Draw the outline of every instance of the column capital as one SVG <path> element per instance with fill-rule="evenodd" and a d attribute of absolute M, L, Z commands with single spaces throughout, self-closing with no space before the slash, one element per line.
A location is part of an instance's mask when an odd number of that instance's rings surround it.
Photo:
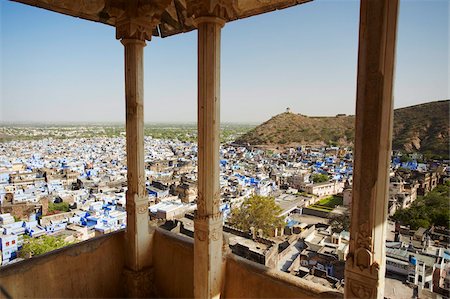
<path fill-rule="evenodd" d="M 116 35 L 116 39 L 134 39 L 143 41 L 147 40 L 150 41 L 156 27 L 160 22 L 162 15 L 171 2 L 171 0 L 155 0 L 151 1 L 129 0 L 126 4 L 120 3 L 116 5 L 110 5 L 105 9 L 111 17 L 115 18 Z"/>
<path fill-rule="evenodd" d="M 156 25 L 148 21 L 143 18 L 124 18 L 116 22 L 116 39 L 119 39 L 123 41 L 129 40 L 128 41 L 134 40 L 141 41 L 145 43 L 146 40 L 150 41 L 152 37 L 153 30 Z"/>
<path fill-rule="evenodd" d="M 124 46 L 129 45 L 134 45 L 132 44 L 140 45 L 145 48 L 146 44 L 145 40 L 135 39 L 124 38 L 120 40 L 121 42 Z"/>
<path fill-rule="evenodd" d="M 236 17 L 238 9 L 238 0 L 187 0 L 187 9 L 188 15 L 194 19 L 194 25 L 196 26 L 202 22 L 208 22 L 219 23 L 213 19 L 201 19 L 204 17 L 211 17 L 215 18 L 222 19 L 223 25 L 227 19 L 232 19 Z"/>

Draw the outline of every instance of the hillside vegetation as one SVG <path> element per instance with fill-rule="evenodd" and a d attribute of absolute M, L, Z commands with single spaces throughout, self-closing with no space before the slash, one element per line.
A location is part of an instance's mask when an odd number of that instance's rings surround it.
<path fill-rule="evenodd" d="M 236 140 L 236 143 L 243 144 L 259 145 L 272 144 L 291 144 L 295 143 L 304 144 L 324 144 L 333 143 L 337 145 L 347 145 L 352 143 L 354 138 L 354 116 L 324 117 L 310 117 L 299 114 L 286 112 L 273 117 L 269 120 L 246 133 Z"/>
<path fill-rule="evenodd" d="M 449 157 L 449 112 L 450 100 L 431 102 L 394 110 L 394 129 L 393 148 L 397 150 L 403 150 L 407 152 L 419 152 L 424 154 L 429 157 Z"/>
<path fill-rule="evenodd" d="M 431 225 L 442 226 L 448 229 L 450 222 L 450 212 L 448 199 L 450 195 L 450 185 L 448 181 L 446 185 L 439 185 L 432 191 L 425 196 L 419 196 L 417 200 L 412 204 L 410 208 L 399 210 L 396 212 L 392 218 L 403 225 L 409 225 L 414 231 L 420 227 L 429 228 Z"/>
<path fill-rule="evenodd" d="M 239 144 L 262 145 L 292 145 L 299 144 L 352 146 L 354 138 L 355 116 L 317 117 L 310 117 L 299 114 L 286 112 L 277 115 L 238 138 L 235 142 Z M 416 152 L 422 153 L 429 157 L 449 158 L 449 108 L 450 100 L 443 100 L 398 109 L 394 111 L 393 149 L 409 153 Z"/>

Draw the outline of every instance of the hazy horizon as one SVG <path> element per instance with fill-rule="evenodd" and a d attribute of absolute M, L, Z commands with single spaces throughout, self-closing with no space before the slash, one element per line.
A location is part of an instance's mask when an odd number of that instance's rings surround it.
<path fill-rule="evenodd" d="M 353 115 L 355 110 L 359 7 L 359 1 L 333 1 L 317 0 L 303 5 L 229 23 L 223 28 L 221 52 L 221 123 L 258 124 L 290 107 L 292 112 L 312 116 L 333 116 L 337 114 Z M 125 123 L 125 112 L 123 61 L 123 46 L 116 40 L 113 27 L 63 15 L 14 2 L 2 1 L 0 5 L 1 11 L 0 98 L 0 123 L 79 124 Z M 401 1 L 398 25 L 396 71 L 394 90 L 394 107 L 399 108 L 436 100 L 449 99 L 449 2 L 444 0 L 426 1 Z M 166 38 L 153 38 L 144 49 L 144 112 L 146 124 L 177 124 L 197 123 L 197 35 L 195 31 Z"/>
<path fill-rule="evenodd" d="M 124 127 L 126 122 L 112 121 L 97 122 L 89 121 L 72 121 L 42 122 L 36 121 L 36 122 L 0 121 L 0 126 L 10 125 L 25 126 L 29 125 L 30 126 L 65 126 L 78 126 L 82 125 L 97 126 L 117 126 Z M 197 122 L 195 121 L 170 121 L 166 122 L 162 121 L 158 122 L 151 122 L 145 121 L 144 125 L 148 126 L 151 125 L 155 125 L 159 126 L 166 125 L 181 125 L 196 126 Z M 268 120 L 278 114 L 275 114 L 269 118 L 260 122 L 231 122 L 221 121 L 220 125 L 235 125 L 252 126 L 256 126 Z M 394 108 L 399 109 L 417 106 L 428 103 L 443 101 L 450 101 L 450 99 L 445 99 L 441 100 L 438 100 L 421 103 L 409 106 Z M 308 117 L 333 117 L 338 114 L 332 115 L 305 115 Z M 292 110 L 289 112 L 293 113 L 298 114 L 297 112 Z M 355 114 L 347 114 L 349 117 Z M 283 111 L 279 113 L 286 112 Z"/>

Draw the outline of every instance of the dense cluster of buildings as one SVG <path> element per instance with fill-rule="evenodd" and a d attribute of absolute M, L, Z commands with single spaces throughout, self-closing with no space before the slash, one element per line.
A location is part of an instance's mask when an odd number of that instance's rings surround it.
<path fill-rule="evenodd" d="M 349 247 L 349 232 L 336 231 L 327 223 L 330 215 L 344 215 L 351 204 L 352 154 L 351 149 L 334 147 L 305 147 L 269 150 L 230 145 L 221 146 L 220 176 L 222 209 L 224 217 L 224 232 L 231 251 L 258 263 L 338 289 L 343 287 L 345 262 Z M 126 224 L 125 193 L 127 188 L 126 173 L 125 139 L 120 137 L 115 138 L 98 137 L 71 139 L 44 139 L 32 141 L 15 141 L 0 143 L 0 261 L 2 265 L 17 261 L 25 235 L 35 239 L 44 235 L 59 236 L 67 241 L 76 242 L 124 228 Z M 193 237 L 193 214 L 196 208 L 197 186 L 197 144 L 172 140 L 159 140 L 145 137 L 146 185 L 149 203 L 149 219 L 166 220 L 165 229 Z M 448 290 L 450 261 L 448 231 L 439 231 L 439 228 L 418 232 L 405 231 L 407 228 L 397 228 L 394 238 L 387 245 L 387 270 L 412 284 L 433 290 Z M 449 168 L 441 164 L 432 165 L 401 161 L 395 157 L 392 162 L 389 209 L 390 216 L 397 210 L 409 207 L 419 195 L 424 195 L 448 177 Z M 228 224 L 227 218 L 232 210 L 253 194 L 274 197 L 286 222 L 286 227 L 274 231 L 267 237 L 257 230 L 242 231 Z M 331 196 L 337 196 L 342 199 L 330 207 L 320 207 L 320 200 Z M 313 177 L 319 174 L 327 175 L 329 180 L 315 183 Z M 440 237 L 441 243 L 433 242 Z"/>

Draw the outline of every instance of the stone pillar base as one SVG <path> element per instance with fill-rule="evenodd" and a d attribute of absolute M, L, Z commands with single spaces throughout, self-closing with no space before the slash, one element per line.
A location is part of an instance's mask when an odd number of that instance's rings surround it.
<path fill-rule="evenodd" d="M 123 274 L 124 278 L 124 282 L 126 293 L 128 298 L 156 298 L 156 291 L 155 287 L 153 283 L 153 268 L 146 268 L 142 270 L 138 271 L 134 271 L 127 268 L 124 268 Z"/>

